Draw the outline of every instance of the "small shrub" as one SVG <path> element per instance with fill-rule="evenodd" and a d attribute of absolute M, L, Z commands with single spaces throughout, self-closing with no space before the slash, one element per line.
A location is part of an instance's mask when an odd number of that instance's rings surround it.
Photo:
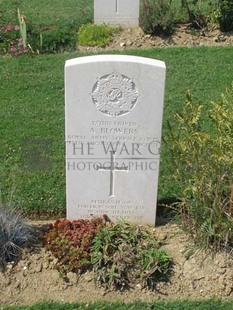
<path fill-rule="evenodd" d="M 174 166 L 174 174 L 175 182 L 180 186 L 180 202 L 177 206 L 183 226 L 184 226 L 198 245 L 205 248 L 211 247 L 218 249 L 223 246 L 228 247 L 233 245 L 233 211 L 232 198 L 233 192 L 232 185 L 233 175 L 232 177 L 233 165 L 232 152 L 233 130 L 233 115 L 232 111 L 233 99 L 233 86 L 223 95 L 219 101 L 213 102 L 206 108 L 207 119 L 204 123 L 202 119 L 204 105 L 194 103 L 190 95 L 188 95 L 186 104 L 182 112 L 175 115 L 175 121 L 169 124 L 170 131 L 169 132 L 168 147 L 170 148 L 172 161 Z"/>
<path fill-rule="evenodd" d="M 198 29 L 201 29 L 207 26 L 208 20 L 210 17 L 210 11 L 208 15 L 203 8 L 203 1 L 195 0 L 181 0 L 181 5 L 183 9 L 187 12 L 188 16 L 188 22 L 192 25 L 190 26 Z M 206 5 L 212 6 L 211 1 L 209 1 Z"/>
<path fill-rule="evenodd" d="M 94 268 L 95 282 L 106 288 L 123 289 L 130 287 L 131 284 L 140 283 L 145 287 L 152 289 L 155 288 L 156 281 L 157 281 L 168 272 L 168 270 L 170 259 L 165 251 L 161 250 L 159 244 L 149 232 L 149 231 L 142 227 L 136 227 L 125 222 L 120 222 L 106 227 L 99 231 L 94 240 L 91 248 L 93 268 Z"/>
<path fill-rule="evenodd" d="M 143 30 L 146 33 L 157 35 L 163 34 L 165 35 L 169 35 L 173 32 L 174 24 L 174 16 L 173 11 L 171 7 L 171 0 L 142 0 L 141 6 L 142 6 L 141 14 L 140 19 L 140 23 Z"/>
<path fill-rule="evenodd" d="M 90 253 L 90 249 L 92 241 L 96 234 L 105 224 L 104 218 L 94 218 L 96 219 L 86 220 L 82 219 L 74 221 L 70 221 L 66 219 L 61 220 L 57 220 L 51 227 L 48 233 L 44 234 L 44 239 L 46 248 L 51 251 L 58 260 L 57 267 L 64 274 L 66 271 L 79 272 L 85 271 L 91 264 L 90 262 L 91 258 Z"/>
<path fill-rule="evenodd" d="M 105 46 L 109 43 L 114 30 L 110 27 L 109 26 L 104 24 L 102 25 L 86 24 L 81 27 L 78 33 L 78 43 L 83 46 Z"/>
<path fill-rule="evenodd" d="M 32 228 L 28 225 L 27 225 L 23 219 L 17 211 L 13 210 L 6 209 L 0 206 L 0 265 L 3 269 L 8 261 L 13 261 L 18 260 L 22 251 L 22 246 L 31 242 L 34 240 L 34 234 Z"/>
<path fill-rule="evenodd" d="M 61 20 L 57 24 L 51 25 L 43 26 L 33 23 L 28 23 L 28 41 L 33 51 L 39 53 L 52 53 L 68 51 L 72 51 L 76 49 L 76 28 L 72 23 L 68 24 Z"/>
<path fill-rule="evenodd" d="M 223 31 L 229 31 L 233 30 L 233 1 L 231 0 L 221 0 L 219 1 L 220 13 L 219 21 L 220 29 Z"/>

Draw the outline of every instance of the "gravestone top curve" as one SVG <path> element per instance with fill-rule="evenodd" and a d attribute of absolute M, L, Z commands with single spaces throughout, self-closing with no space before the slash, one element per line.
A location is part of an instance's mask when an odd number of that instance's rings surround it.
<path fill-rule="evenodd" d="M 90 56 L 80 57 L 72 59 L 66 61 L 65 66 L 66 67 L 73 66 L 73 65 L 90 63 L 107 62 L 109 61 L 114 62 L 138 63 L 147 65 L 160 67 L 162 68 L 166 68 L 166 66 L 164 62 L 159 60 L 145 57 L 126 55 L 93 55 L 95 56 Z"/>

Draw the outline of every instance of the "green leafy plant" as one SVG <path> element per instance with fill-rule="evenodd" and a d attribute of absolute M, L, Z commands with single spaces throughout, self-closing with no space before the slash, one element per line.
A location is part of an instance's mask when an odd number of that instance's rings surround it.
<path fill-rule="evenodd" d="M 17 11 L 18 15 L 18 18 L 20 30 L 20 35 L 23 41 L 23 47 L 26 48 L 27 46 L 27 29 L 25 20 L 25 16 L 20 14 L 20 12 L 19 7 Z"/>
<path fill-rule="evenodd" d="M 44 26 L 37 24 L 33 22 L 28 23 L 28 41 L 30 44 L 31 48 L 34 52 L 41 53 L 54 53 L 68 51 L 74 51 L 76 48 L 76 26 L 72 22 L 68 23 L 60 19 L 56 24 L 53 24 Z"/>
<path fill-rule="evenodd" d="M 180 215 L 181 221 L 196 243 L 201 247 L 218 249 L 223 246 L 233 246 L 233 209 L 232 205 L 233 193 L 232 187 L 233 179 L 232 173 L 233 169 L 232 147 L 233 135 L 233 115 L 232 111 L 233 97 L 233 84 L 232 88 L 227 90 L 226 94 L 222 96 L 219 100 L 210 103 L 203 113 L 204 106 L 200 104 L 194 103 L 192 97 L 188 94 L 186 104 L 182 112 L 175 115 L 175 121 L 168 123 L 170 128 L 168 142 L 174 167 L 174 174 L 175 182 L 180 186 L 180 203 L 177 204 L 177 209 Z M 208 118 L 203 122 L 203 114 L 207 114 Z M 209 132 L 205 128 L 210 128 Z"/>
<path fill-rule="evenodd" d="M 223 31 L 229 31 L 233 30 L 233 1 L 231 0 L 219 0 L 219 6 L 220 12 L 219 21 L 220 29 Z"/>
<path fill-rule="evenodd" d="M 7 209 L 0 205 L 0 267 L 4 268 L 7 262 L 12 261 L 16 261 L 19 259 L 22 252 L 22 247 L 25 245 L 30 243 L 34 241 L 34 233 L 32 228 L 28 225 L 25 222 L 21 215 L 15 210 Z"/>
<path fill-rule="evenodd" d="M 115 30 L 107 25 L 103 24 L 102 25 L 86 24 L 81 27 L 78 33 L 78 43 L 83 46 L 105 46 L 110 42 L 111 38 L 111 36 L 116 29 Z"/>
<path fill-rule="evenodd" d="M 198 29 L 203 28 L 207 26 L 208 18 L 209 16 L 205 14 L 203 8 L 200 3 L 202 3 L 202 1 L 196 0 L 181 0 L 181 4 L 182 8 L 186 10 L 188 15 L 188 22 L 191 23 L 191 26 Z M 209 3 L 211 6 L 211 1 Z"/>
<path fill-rule="evenodd" d="M 100 230 L 94 239 L 91 249 L 92 257 L 92 261 L 95 277 L 95 282 L 106 288 L 110 288 L 122 290 L 129 288 L 131 284 L 139 283 L 145 287 L 152 289 L 155 288 L 156 281 L 157 281 L 167 274 L 169 267 L 170 259 L 166 252 L 160 249 L 160 245 L 149 232 L 150 231 L 143 227 L 137 227 L 125 222 L 118 222 L 118 223 L 110 225 Z"/>
<path fill-rule="evenodd" d="M 66 219 L 61 220 L 57 220 L 50 228 L 49 232 L 44 235 L 44 240 L 46 248 L 51 251 L 58 260 L 57 267 L 61 272 L 65 273 L 66 271 L 81 272 L 85 270 L 90 267 L 91 263 L 90 249 L 92 241 L 96 234 L 105 224 L 104 218 L 96 218 L 89 220 L 82 220 L 70 221 Z"/>
<path fill-rule="evenodd" d="M 159 34 L 169 35 L 173 32 L 174 24 L 174 14 L 173 10 L 171 6 L 171 0 L 142 0 L 141 7 L 140 23 L 142 28 L 145 33 L 154 34 L 156 34 L 161 35 Z"/>

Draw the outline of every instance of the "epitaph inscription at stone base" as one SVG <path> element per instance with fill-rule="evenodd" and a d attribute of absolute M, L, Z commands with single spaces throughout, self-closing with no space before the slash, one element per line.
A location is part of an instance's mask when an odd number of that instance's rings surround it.
<path fill-rule="evenodd" d="M 102 23 L 108 24 L 112 26 L 133 27 L 139 27 L 139 0 L 94 0 L 94 20 L 95 24 L 104 24 Z"/>
<path fill-rule="evenodd" d="M 68 60 L 65 69 L 66 125 L 66 174 L 67 196 L 67 218 L 72 219 L 89 218 L 105 214 L 113 221 L 123 219 L 133 223 L 154 225 L 155 221 L 161 139 L 161 135 L 165 78 L 165 66 L 164 62 L 142 57 L 115 55 L 101 55 L 84 57 Z"/>

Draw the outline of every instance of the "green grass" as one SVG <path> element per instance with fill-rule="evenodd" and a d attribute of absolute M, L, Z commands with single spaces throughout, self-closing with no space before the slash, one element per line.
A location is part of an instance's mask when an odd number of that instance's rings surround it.
<path fill-rule="evenodd" d="M 27 56 L 16 58 L 0 58 L 1 73 L 0 78 L 0 114 L 1 121 L 0 125 L 1 137 L 0 170 L 0 185 L 3 202 L 7 202 L 28 212 L 38 213 L 45 212 L 57 215 L 65 210 L 65 197 L 64 118 L 64 64 L 67 59 L 83 56 L 77 53 L 68 54 L 46 55 L 33 57 Z M 178 48 L 126 51 L 123 53 L 164 60 L 166 62 L 167 70 L 166 88 L 164 114 L 163 133 L 165 137 L 167 130 L 166 123 L 168 118 L 183 106 L 186 92 L 190 90 L 195 98 L 205 104 L 219 97 L 226 87 L 230 86 L 232 80 L 233 60 L 233 47 L 215 48 L 202 47 L 198 48 Z M 52 170 L 36 171 L 28 171 L 28 169 L 22 169 L 22 152 L 24 148 L 23 141 L 26 139 L 51 140 L 51 149 L 49 153 L 49 159 L 52 164 Z M 172 171 L 172 163 L 169 167 L 169 160 L 164 144 L 162 148 L 159 187 L 159 199 L 173 197 L 176 190 L 170 179 Z"/>
<path fill-rule="evenodd" d="M 18 31 L 12 30 L 5 33 L 1 28 L 5 29 L 7 25 L 19 25 L 17 10 L 19 7 L 20 14 L 26 16 L 25 18 L 27 33 L 27 41 L 30 47 L 30 49 L 36 53 L 54 53 L 66 51 L 73 51 L 76 49 L 77 39 L 77 32 L 82 25 L 93 21 L 93 0 L 59 0 L 49 1 L 43 0 L 39 1 L 31 0 L 29 1 L 25 0 L 19 1 L 7 0 L 0 3 L 0 53 L 10 52 L 10 41 L 19 37 L 20 35 Z M 17 39 L 14 44 L 18 46 Z"/>
<path fill-rule="evenodd" d="M 42 25 L 52 24 L 56 24 L 60 19 L 67 20 L 76 20 L 82 23 L 83 21 L 87 22 L 93 21 L 94 9 L 94 0 L 43 0 L 39 1 L 35 0 L 22 0 L 15 2 L 12 0 L 0 0 L 1 9 L 5 11 L 5 17 L 11 19 L 16 11 L 16 7 L 19 7 L 22 14 L 26 15 L 27 19 L 35 23 Z M 196 6 L 190 3 L 189 4 L 189 8 L 194 12 L 201 12 L 204 14 L 211 14 L 212 10 L 216 9 L 217 1 L 213 0 L 208 2 L 199 0 Z M 174 18 L 175 22 L 181 22 L 187 21 L 188 17 L 187 10 L 181 7 L 181 0 L 173 0 L 171 4 L 172 9 L 174 12 Z"/>
<path fill-rule="evenodd" d="M 38 303 L 34 305 L 30 306 L 22 306 L 6 307 L 0 308 L 0 310 L 51 310 L 49 309 L 58 310 L 85 310 L 83 309 L 92 310 L 154 310 L 233 310 L 233 301 L 227 301 L 219 300 L 211 299 L 213 300 L 201 301 L 178 301 L 168 302 L 162 301 L 151 303 L 143 303 L 139 302 L 129 303 L 105 303 L 101 302 L 89 303 L 74 303 L 70 304 L 66 303 L 60 303 L 50 302 Z"/>
<path fill-rule="evenodd" d="M 62 20 L 67 22 L 71 22 L 76 21 L 80 25 L 83 23 L 89 22 L 93 20 L 93 0 L 51 0 L 53 1 L 45 0 L 39 0 L 41 1 L 33 0 L 21 0 L 16 3 L 16 1 L 8 0 L 0 0 L 1 9 L 4 13 L 4 19 L 10 22 L 15 15 L 17 7 L 19 7 L 22 14 L 26 16 L 26 22 L 32 22 L 36 24 L 45 25 L 57 24 Z"/>

